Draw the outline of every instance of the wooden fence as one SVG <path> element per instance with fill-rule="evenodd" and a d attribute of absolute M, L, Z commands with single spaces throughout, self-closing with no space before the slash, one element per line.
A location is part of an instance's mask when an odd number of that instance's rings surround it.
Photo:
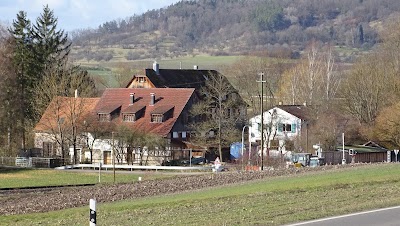
<path fill-rule="evenodd" d="M 387 160 L 387 153 L 385 152 L 374 152 L 358 153 L 353 157 L 346 152 L 345 151 L 344 156 L 346 160 L 346 163 L 350 163 L 352 162 L 352 158 L 354 158 L 354 163 L 365 163 L 382 162 L 386 162 Z M 325 163 L 328 164 L 334 165 L 335 164 L 341 164 L 342 162 L 343 156 L 343 152 L 339 151 L 333 151 L 329 152 L 322 152 L 322 157 L 326 158 L 325 159 Z"/>
<path fill-rule="evenodd" d="M 45 168 L 52 168 L 56 167 L 61 166 L 62 162 L 62 159 L 54 158 L 48 158 L 32 157 L 26 158 L 28 157 L 0 157 L 0 166 L 24 167 Z"/>

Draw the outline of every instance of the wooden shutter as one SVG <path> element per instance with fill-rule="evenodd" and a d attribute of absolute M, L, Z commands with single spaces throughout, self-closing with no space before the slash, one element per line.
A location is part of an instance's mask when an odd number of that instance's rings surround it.
<path fill-rule="evenodd" d="M 284 124 L 280 123 L 278 125 L 278 132 L 282 132 L 283 130 L 283 125 Z"/>

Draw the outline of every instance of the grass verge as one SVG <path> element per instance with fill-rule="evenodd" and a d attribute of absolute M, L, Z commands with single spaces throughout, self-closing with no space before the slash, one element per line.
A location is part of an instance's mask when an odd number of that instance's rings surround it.
<path fill-rule="evenodd" d="M 0 188 L 16 188 L 21 187 L 44 186 L 67 185 L 90 184 L 98 183 L 99 179 L 99 172 L 94 170 L 87 170 L 87 172 L 77 172 L 60 170 L 46 169 L 20 169 L 4 170 L 0 170 Z M 150 172 L 140 172 L 132 174 L 130 173 L 117 173 L 115 179 L 116 183 L 137 181 L 139 176 L 142 177 L 142 180 L 153 179 L 161 177 L 167 177 L 168 175 L 157 174 Z M 112 171 L 102 171 L 100 178 L 101 183 L 114 183 L 114 176 Z"/>
<path fill-rule="evenodd" d="M 98 225 L 278 225 L 365 210 L 370 209 L 399 205 L 400 201 L 397 189 L 400 185 L 400 164 L 384 164 L 330 171 L 320 172 L 271 178 L 258 181 L 178 194 L 124 201 L 120 202 L 98 204 L 97 211 Z M 0 223 L 8 225 L 88 225 L 88 207 L 84 207 L 46 213 L 8 216 L 0 216 Z"/>

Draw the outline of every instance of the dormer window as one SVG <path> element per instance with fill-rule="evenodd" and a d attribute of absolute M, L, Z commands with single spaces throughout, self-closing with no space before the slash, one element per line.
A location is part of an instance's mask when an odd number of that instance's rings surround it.
<path fill-rule="evenodd" d="M 100 113 L 98 114 L 99 118 L 99 121 L 102 122 L 109 122 L 111 117 L 110 118 L 110 114 Z"/>
<path fill-rule="evenodd" d="M 135 114 L 131 113 L 127 113 L 129 114 L 123 114 L 123 121 L 128 122 L 134 122 L 136 119 Z"/>
<path fill-rule="evenodd" d="M 109 122 L 118 117 L 119 117 L 120 112 L 121 108 L 121 105 L 117 105 L 112 105 L 104 106 L 103 108 L 99 109 L 97 113 L 98 115 L 98 120 L 101 122 Z"/>
<path fill-rule="evenodd" d="M 134 122 L 138 120 L 144 116 L 145 110 L 145 106 L 141 105 L 134 104 L 130 104 L 128 107 L 123 110 L 122 111 L 122 120 L 125 122 Z"/>
<path fill-rule="evenodd" d="M 151 117 L 151 122 L 158 123 L 164 122 L 163 121 L 163 114 L 152 114 Z"/>
<path fill-rule="evenodd" d="M 173 117 L 173 114 L 174 106 L 159 106 L 151 112 L 151 122 L 158 123 L 164 122 Z"/>

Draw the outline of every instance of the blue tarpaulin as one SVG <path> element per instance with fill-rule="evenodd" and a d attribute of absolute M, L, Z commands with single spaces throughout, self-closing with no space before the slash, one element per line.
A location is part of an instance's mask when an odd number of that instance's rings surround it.
<path fill-rule="evenodd" d="M 234 142 L 236 143 L 232 143 L 230 147 L 230 159 L 233 160 L 237 159 L 241 157 L 242 145 L 242 143 L 238 142 Z"/>

